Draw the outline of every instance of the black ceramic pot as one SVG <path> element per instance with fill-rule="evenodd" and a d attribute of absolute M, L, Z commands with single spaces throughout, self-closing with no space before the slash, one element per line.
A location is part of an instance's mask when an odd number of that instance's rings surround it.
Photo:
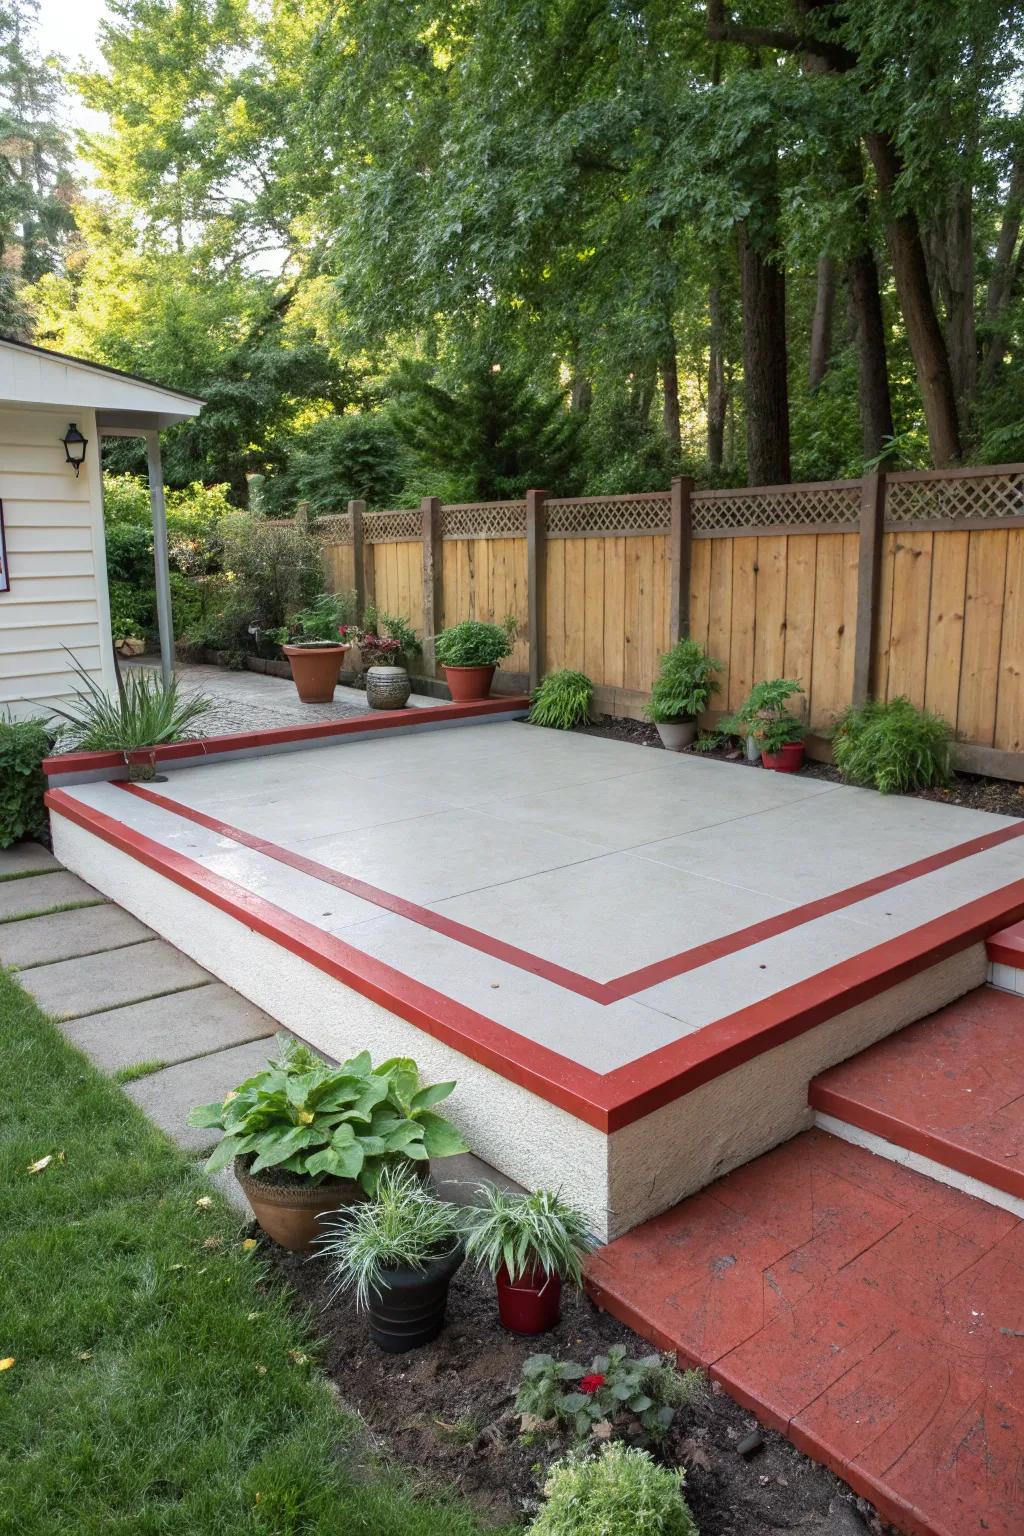
<path fill-rule="evenodd" d="M 399 1353 L 424 1346 L 436 1337 L 444 1325 L 449 1284 L 465 1258 L 462 1243 L 432 1261 L 425 1269 L 397 1268 L 385 1271 L 379 1291 L 372 1290 L 369 1312 L 371 1338 L 384 1352 Z"/>

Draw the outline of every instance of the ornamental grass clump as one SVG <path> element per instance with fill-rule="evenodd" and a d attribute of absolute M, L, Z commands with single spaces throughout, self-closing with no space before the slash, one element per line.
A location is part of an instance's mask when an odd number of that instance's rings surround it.
<path fill-rule="evenodd" d="M 581 672 L 570 669 L 563 669 L 547 675 L 533 694 L 529 722 L 539 726 L 564 730 L 570 730 L 588 722 L 594 686 L 590 679 Z"/>
<path fill-rule="evenodd" d="M 555 1275 L 579 1287 L 582 1280 L 582 1259 L 595 1246 L 588 1234 L 585 1213 L 555 1192 L 543 1189 L 521 1194 L 508 1193 L 493 1185 L 480 1185 L 481 1205 L 471 1215 L 466 1257 L 495 1276 L 504 1268 L 512 1283 L 535 1271 L 545 1276 Z"/>
<path fill-rule="evenodd" d="M 603 1446 L 598 1457 L 576 1452 L 553 1464 L 545 1484 L 545 1504 L 529 1529 L 530 1536 L 698 1536 L 697 1528 L 683 1496 L 684 1473 L 659 1466 L 647 1452 L 615 1442 Z"/>
<path fill-rule="evenodd" d="M 943 718 L 915 706 L 904 696 L 885 702 L 871 701 L 849 710 L 840 718 L 833 740 L 834 760 L 844 779 L 855 784 L 874 788 L 881 793 L 905 793 L 946 785 L 950 777 L 952 728 Z"/>
<path fill-rule="evenodd" d="M 353 1292 L 358 1306 L 365 1311 L 384 1293 L 389 1272 L 406 1268 L 426 1272 L 432 1262 L 456 1249 L 461 1243 L 465 1219 L 463 1210 L 432 1195 L 412 1170 L 392 1164 L 382 1170 L 373 1200 L 350 1207 L 333 1220 L 324 1222 L 325 1234 L 317 1241 L 321 1251 L 331 1262 L 336 1295 L 347 1290 Z"/>
<path fill-rule="evenodd" d="M 710 698 L 719 691 L 720 685 L 714 674 L 722 669 L 721 662 L 709 656 L 697 640 L 683 638 L 659 658 L 659 669 L 644 713 L 654 724 L 693 720 L 707 708 Z"/>
<path fill-rule="evenodd" d="M 67 652 L 82 686 L 71 688 L 76 702 L 52 711 L 66 723 L 60 728 L 58 744 L 60 750 L 132 751 L 179 741 L 193 724 L 211 709 L 213 701 L 204 695 L 181 696 L 175 676 L 166 687 L 157 673 L 145 668 L 131 668 L 123 678 L 119 674 L 117 695 L 109 695 L 72 654 Z"/>

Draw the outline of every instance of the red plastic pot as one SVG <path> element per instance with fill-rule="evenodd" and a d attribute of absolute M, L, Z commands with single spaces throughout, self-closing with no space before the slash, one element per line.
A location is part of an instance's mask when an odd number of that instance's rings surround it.
<path fill-rule="evenodd" d="M 778 772 L 791 773 L 798 772 L 803 765 L 805 753 L 805 744 L 801 741 L 788 743 L 774 753 L 762 752 L 761 759 L 764 767 Z"/>
<path fill-rule="evenodd" d="M 489 696 L 495 670 L 495 665 L 488 666 L 444 666 L 445 677 L 453 702 L 464 702 L 485 699 Z"/>
<path fill-rule="evenodd" d="M 517 1334 L 532 1335 L 545 1332 L 556 1326 L 560 1320 L 561 1277 L 556 1273 L 549 1275 L 540 1270 L 527 1271 L 512 1282 L 503 1265 L 496 1277 L 500 1321 L 503 1327 Z"/>

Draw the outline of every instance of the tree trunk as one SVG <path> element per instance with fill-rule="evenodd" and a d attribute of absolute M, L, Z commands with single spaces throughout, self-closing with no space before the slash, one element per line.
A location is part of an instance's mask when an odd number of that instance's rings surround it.
<path fill-rule="evenodd" d="M 742 296 L 748 471 L 749 485 L 782 484 L 790 480 L 790 451 L 785 316 L 785 273 L 752 244 L 745 224 L 739 224 L 739 258 Z"/>
<path fill-rule="evenodd" d="M 720 287 L 714 283 L 709 290 L 709 360 L 707 414 L 707 455 L 709 466 L 718 472 L 723 466 L 725 426 L 728 398 L 725 375 L 724 343 Z"/>
<path fill-rule="evenodd" d="M 863 453 L 865 460 L 877 458 L 883 451 L 886 441 L 895 435 L 888 379 L 885 334 L 876 260 L 870 248 L 866 246 L 847 263 L 846 274 L 858 361 L 858 381 Z"/>
<path fill-rule="evenodd" d="M 954 191 L 949 204 L 933 227 L 928 245 L 933 286 L 940 298 L 945 311 L 945 335 L 962 434 L 969 419 L 977 388 L 977 341 L 975 319 L 975 268 L 973 230 L 973 186 L 961 184 Z"/>
<path fill-rule="evenodd" d="M 587 413 L 591 407 L 593 396 L 593 390 L 591 381 L 586 375 L 576 371 L 572 376 L 570 395 L 570 409 L 574 412 Z"/>
<path fill-rule="evenodd" d="M 981 369 L 981 389 L 985 390 L 992 387 L 998 376 L 1008 346 L 1008 336 L 1003 322 L 1012 295 L 1015 275 L 1015 254 L 1020 233 L 1024 200 L 1024 152 L 1018 152 L 1012 167 L 1010 182 L 986 297 L 985 314 L 986 335 L 983 346 Z"/>
<path fill-rule="evenodd" d="M 887 134 L 872 131 L 864 137 L 876 174 L 885 210 L 887 247 L 921 394 L 933 463 L 939 469 L 957 461 L 962 456 L 956 397 L 947 348 L 932 298 L 926 261 L 917 218 L 911 210 L 896 214 L 892 207 L 892 197 L 900 167 L 894 144 Z"/>
<path fill-rule="evenodd" d="M 818 261 L 816 298 L 811 327 L 809 369 L 809 387 L 812 393 L 817 391 L 825 377 L 831 357 L 836 286 L 836 266 L 831 256 L 823 255 Z"/>
<path fill-rule="evenodd" d="M 663 418 L 665 431 L 669 446 L 673 454 L 678 458 L 681 453 L 681 434 L 678 373 L 676 342 L 674 334 L 670 332 L 670 340 L 661 365 L 661 373 L 663 392 Z"/>

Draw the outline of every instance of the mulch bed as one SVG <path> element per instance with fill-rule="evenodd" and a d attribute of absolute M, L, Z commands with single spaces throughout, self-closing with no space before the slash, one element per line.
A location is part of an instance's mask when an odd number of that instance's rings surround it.
<path fill-rule="evenodd" d="M 1008 781 L 957 773 L 947 789 L 917 791 L 911 798 L 920 798 L 1013 817 L 1024 817 L 1024 786 Z M 580 728 L 580 733 L 618 740 L 657 750 L 664 750 L 655 726 L 643 721 L 602 715 L 594 724 Z M 727 747 L 718 747 L 708 752 L 696 753 L 688 748 L 685 755 L 703 756 L 755 771 L 764 771 L 759 764 L 748 764 L 743 757 Z M 835 766 L 807 759 L 801 772 L 806 776 L 841 784 L 843 780 Z"/>
<path fill-rule="evenodd" d="M 313 1332 L 322 1341 L 318 1359 L 344 1405 L 359 1412 L 381 1452 L 403 1463 L 421 1489 L 454 1488 L 494 1525 L 529 1520 L 539 1505 L 547 1466 L 570 1448 L 569 1437 L 537 1430 L 524 1436 L 514 1402 L 524 1360 L 539 1351 L 584 1363 L 619 1342 L 634 1356 L 651 1354 L 650 1346 L 583 1298 L 566 1292 L 559 1329 L 532 1341 L 506 1333 L 498 1322 L 493 1280 L 463 1267 L 452 1286 L 446 1328 L 433 1344 L 404 1356 L 387 1356 L 370 1343 L 366 1321 L 345 1296 L 333 1300 L 326 1261 L 288 1253 L 261 1237 L 261 1255 L 269 1264 L 269 1283 L 284 1281 L 310 1316 Z M 658 1458 L 686 1469 L 687 1497 L 702 1536 L 774 1536 L 797 1531 L 803 1536 L 849 1536 L 886 1530 L 870 1508 L 836 1478 L 773 1432 L 762 1430 L 763 1446 L 746 1460 L 736 1446 L 756 1425 L 755 1419 L 712 1385 L 698 1402 L 681 1409 Z"/>

